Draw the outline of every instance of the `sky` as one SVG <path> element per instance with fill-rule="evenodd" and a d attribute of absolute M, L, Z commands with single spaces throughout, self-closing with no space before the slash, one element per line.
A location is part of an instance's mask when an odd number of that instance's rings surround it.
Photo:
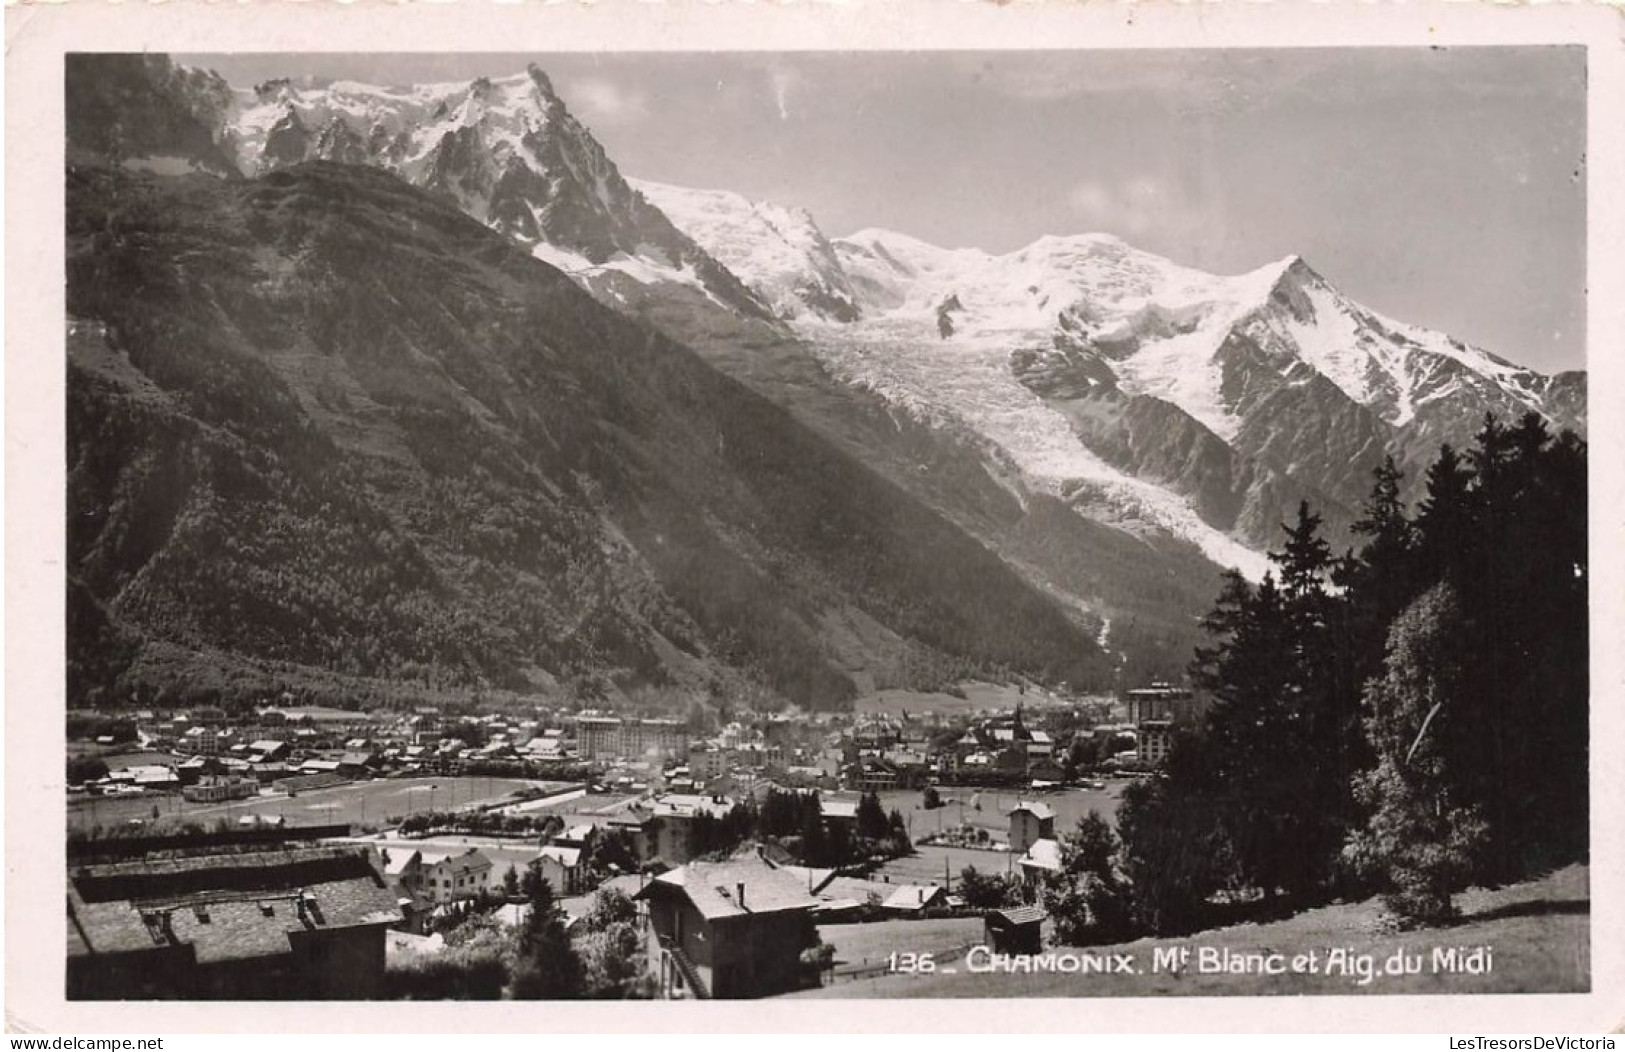
<path fill-rule="evenodd" d="M 808 209 L 830 238 L 880 226 L 941 245 L 1007 253 L 1047 234 L 1106 232 L 1185 265 L 1232 275 L 1297 253 L 1341 290 L 1380 314 L 1444 331 L 1542 372 L 1585 367 L 1585 56 L 1580 47 L 1115 51 L 278 55 L 176 56 L 184 64 L 210 66 L 241 87 L 276 76 L 339 78 L 395 85 L 509 75 L 535 62 L 627 176 L 743 195 Z"/>

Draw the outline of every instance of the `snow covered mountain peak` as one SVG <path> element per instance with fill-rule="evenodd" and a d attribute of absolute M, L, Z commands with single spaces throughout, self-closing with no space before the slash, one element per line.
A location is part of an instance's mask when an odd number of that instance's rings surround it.
<path fill-rule="evenodd" d="M 833 376 L 875 392 L 920 419 L 966 429 L 980 436 L 1036 488 L 1063 495 L 1088 516 L 1136 532 L 1159 532 L 1190 540 L 1216 561 L 1257 574 L 1263 565 L 1257 553 L 1281 520 L 1283 502 L 1308 498 L 1322 508 L 1357 506 L 1373 464 L 1390 451 L 1406 464 L 1431 455 L 1440 441 L 1462 442 L 1488 410 L 1509 418 L 1535 409 L 1562 426 L 1583 426 L 1583 381 L 1546 378 L 1438 333 L 1391 321 L 1347 298 L 1296 253 L 1236 275 L 1217 275 L 1175 263 L 1107 234 L 1049 235 L 1008 253 L 944 248 L 893 230 L 870 228 L 828 242 L 860 314 L 838 320 L 808 312 L 786 316 Z M 774 287 L 777 253 L 744 222 L 726 231 L 726 259 L 758 292 Z M 661 203 L 703 245 L 723 256 L 720 228 L 671 203 L 687 192 L 663 187 Z"/>
<path fill-rule="evenodd" d="M 779 318 L 787 320 L 809 316 L 839 322 L 855 321 L 860 313 L 854 292 L 831 245 L 806 209 L 753 201 L 731 191 L 690 189 L 634 179 L 630 184 L 750 287 Z"/>
<path fill-rule="evenodd" d="M 455 202 L 463 211 L 532 248 L 533 253 L 614 299 L 639 287 L 665 283 L 695 291 L 703 298 L 748 317 L 766 317 L 766 308 L 734 276 L 630 187 L 592 134 L 570 112 L 545 72 L 535 66 L 508 77 L 386 88 L 349 81 L 299 84 L 284 79 L 236 90 L 221 135 L 248 175 L 314 159 L 384 167 L 412 184 Z"/>

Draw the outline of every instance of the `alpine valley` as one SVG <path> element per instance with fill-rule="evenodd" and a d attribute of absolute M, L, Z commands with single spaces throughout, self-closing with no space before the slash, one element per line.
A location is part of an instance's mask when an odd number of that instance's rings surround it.
<path fill-rule="evenodd" d="M 886 229 L 831 238 L 800 208 L 627 178 L 536 67 L 508 78 L 401 87 L 281 80 L 241 86 L 156 56 L 73 56 L 67 78 L 70 705 L 169 695 L 229 702 L 275 688 L 323 698 L 412 698 L 485 691 L 603 696 L 665 685 L 715 694 L 748 690 L 811 707 L 838 707 L 875 688 L 1018 676 L 1088 690 L 1184 670 L 1227 566 L 1256 579 L 1301 501 L 1316 509 L 1340 549 L 1385 454 L 1405 470 L 1409 499 L 1442 442 L 1465 447 L 1488 413 L 1585 431 L 1585 374 L 1540 375 L 1445 335 L 1386 318 L 1354 302 L 1297 256 L 1230 277 L 1200 273 L 1101 234 L 1050 236 L 1006 255 L 937 247 Z"/>

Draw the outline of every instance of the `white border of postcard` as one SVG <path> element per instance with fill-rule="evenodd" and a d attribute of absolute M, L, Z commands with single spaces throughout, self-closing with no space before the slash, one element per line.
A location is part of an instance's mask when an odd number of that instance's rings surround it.
<path fill-rule="evenodd" d="M 980 2 L 976 0 L 646 2 L 635 0 L 398 4 L 375 1 L 125 4 L 70 0 L 6 10 L 6 539 L 5 741 L 7 1029 L 57 1034 L 242 1032 L 429 1033 L 611 1031 L 1270 1031 L 1595 1032 L 1625 1027 L 1625 914 L 1618 894 L 1625 865 L 1619 809 L 1625 784 L 1625 649 L 1620 646 L 1625 618 L 1625 474 L 1615 468 L 1625 443 L 1619 411 L 1625 308 L 1625 284 L 1625 12 L 1599 3 L 1514 5 L 1255 2 L 1144 3 Z M 62 54 L 66 51 L 488 51 L 1113 48 L 1254 46 L 1469 45 L 1510 43 L 1588 45 L 1589 304 L 1593 681 L 1592 993 L 1580 995 L 1214 998 L 590 1004 L 346 1003 L 305 1004 L 93 1003 L 64 1002 L 62 712 L 64 494 Z"/>

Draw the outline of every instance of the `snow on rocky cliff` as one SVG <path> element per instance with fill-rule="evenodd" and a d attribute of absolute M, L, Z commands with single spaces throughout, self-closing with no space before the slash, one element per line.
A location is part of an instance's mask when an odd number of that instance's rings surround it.
<path fill-rule="evenodd" d="M 694 190 L 634 179 L 630 184 L 766 301 L 779 318 L 791 319 L 809 316 L 844 322 L 856 320 L 859 314 L 855 296 L 831 244 L 806 210 L 753 201 L 730 191 Z"/>
<path fill-rule="evenodd" d="M 533 66 L 527 72 L 506 78 L 389 88 L 344 81 L 316 84 L 279 80 L 236 90 L 226 133 L 244 171 L 251 175 L 312 159 L 381 166 L 418 186 L 454 200 L 466 213 L 532 247 L 537 255 L 590 285 L 597 278 L 622 277 L 643 284 L 663 282 L 695 288 L 717 303 L 748 316 L 765 316 L 767 310 L 736 278 L 629 185 L 591 133 L 571 115 L 544 72 Z"/>

